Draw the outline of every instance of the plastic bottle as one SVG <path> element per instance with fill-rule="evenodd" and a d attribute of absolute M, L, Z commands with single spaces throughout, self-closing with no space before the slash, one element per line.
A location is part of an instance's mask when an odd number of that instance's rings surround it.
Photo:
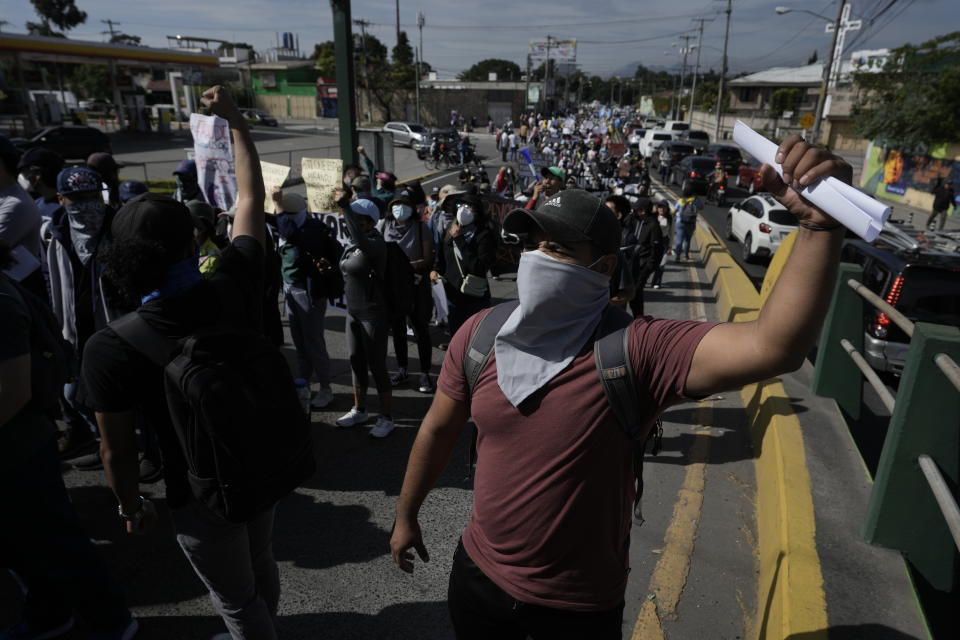
<path fill-rule="evenodd" d="M 309 415 L 311 411 L 310 405 L 311 399 L 311 394 L 308 382 L 302 378 L 296 378 L 294 382 L 299 400 L 305 413 Z"/>

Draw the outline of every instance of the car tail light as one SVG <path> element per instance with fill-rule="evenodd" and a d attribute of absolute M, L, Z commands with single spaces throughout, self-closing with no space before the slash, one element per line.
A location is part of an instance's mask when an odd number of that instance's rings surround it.
<path fill-rule="evenodd" d="M 689 177 L 694 178 L 698 177 L 696 172 L 691 171 L 689 175 Z"/>
<path fill-rule="evenodd" d="M 766 223 L 760 223 L 759 226 L 759 231 L 762 233 L 771 233 L 772 231 L 772 227 Z"/>
<path fill-rule="evenodd" d="M 870 326 L 870 332 L 875 338 L 884 339 L 889 335 L 890 326 L 893 322 L 886 314 L 878 310 L 876 313 L 875 323 Z M 886 298 L 887 303 L 895 307 L 902 292 L 904 280 L 904 276 L 897 276 Z"/>

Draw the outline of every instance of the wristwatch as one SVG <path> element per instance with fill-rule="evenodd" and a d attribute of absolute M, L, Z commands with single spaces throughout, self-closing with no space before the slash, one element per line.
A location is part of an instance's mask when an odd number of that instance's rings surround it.
<path fill-rule="evenodd" d="M 145 511 L 145 505 L 147 501 L 143 496 L 138 496 L 139 500 L 139 505 L 133 513 L 128 514 L 123 511 L 122 505 L 118 505 L 118 514 L 121 519 L 125 521 L 137 523 L 144 517 Z"/>

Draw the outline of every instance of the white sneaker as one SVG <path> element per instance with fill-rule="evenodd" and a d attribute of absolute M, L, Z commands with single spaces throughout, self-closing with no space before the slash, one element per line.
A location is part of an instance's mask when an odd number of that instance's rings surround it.
<path fill-rule="evenodd" d="M 322 388 L 314 394 L 311 403 L 311 408 L 317 410 L 321 410 L 325 408 L 333 401 L 334 397 L 332 390 L 329 388 Z"/>
<path fill-rule="evenodd" d="M 385 438 L 394 430 L 395 424 L 390 420 L 382 416 L 379 416 L 369 435 L 375 438 Z"/>
<path fill-rule="evenodd" d="M 363 424 L 368 420 L 368 415 L 355 407 L 349 411 L 349 412 L 337 419 L 335 424 L 339 427 L 351 427 Z"/>
<path fill-rule="evenodd" d="M 434 393 L 434 388 L 429 374 L 424 373 L 419 376 L 419 381 L 418 392 L 428 394 Z"/>

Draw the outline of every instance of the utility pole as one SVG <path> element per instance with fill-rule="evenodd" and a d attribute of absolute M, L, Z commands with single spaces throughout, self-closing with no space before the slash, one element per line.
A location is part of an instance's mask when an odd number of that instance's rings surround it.
<path fill-rule="evenodd" d="M 529 95 L 531 68 L 531 56 L 528 50 L 526 58 L 526 78 L 525 95 L 524 97 L 526 107 L 529 105 Z"/>
<path fill-rule="evenodd" d="M 416 89 L 416 123 L 421 124 L 420 83 L 420 60 L 419 47 L 415 51 L 415 61 L 416 67 L 415 71 Z"/>
<path fill-rule="evenodd" d="M 689 112 L 691 127 L 692 125 L 692 115 L 694 107 L 695 92 L 697 84 L 697 78 L 699 73 L 700 57 L 702 46 L 703 26 L 707 19 L 703 18 L 698 18 L 693 21 L 699 22 L 699 31 L 697 47 L 697 54 L 689 105 Z"/>
<path fill-rule="evenodd" d="M 841 0 L 836 22 L 826 25 L 826 31 L 833 34 L 828 60 L 824 68 L 815 116 L 815 121 L 812 134 L 812 142 L 818 142 L 821 134 L 821 128 L 828 92 L 837 82 L 842 62 L 842 54 L 846 31 L 860 29 L 862 24 L 861 20 L 849 21 L 851 7 L 845 0 Z"/>
<path fill-rule="evenodd" d="M 400 43 L 400 17 L 399 0 L 395 0 L 396 16 L 396 43 L 398 47 Z"/>
<path fill-rule="evenodd" d="M 340 157 L 345 164 L 355 163 L 358 140 L 356 125 L 355 83 L 353 59 L 353 42 L 350 0 L 330 0 L 333 20 L 337 90 L 337 112 L 339 123 Z"/>
<path fill-rule="evenodd" d="M 689 45 L 689 41 L 694 37 L 691 35 L 683 35 L 678 37 L 684 41 L 684 46 L 682 49 L 683 56 L 681 69 L 681 73 L 679 81 L 679 89 L 677 99 L 676 118 L 679 119 L 682 112 L 682 106 L 683 98 L 682 93 L 684 84 L 687 58 L 688 54 L 690 50 Z"/>
<path fill-rule="evenodd" d="M 367 94 L 368 83 L 367 76 L 366 47 L 366 38 L 365 29 L 371 23 L 364 19 L 357 19 L 352 22 L 361 28 L 361 70 L 364 81 L 362 82 L 363 91 L 361 95 Z M 363 100 L 361 99 L 357 101 L 360 103 L 361 111 L 363 110 Z M 369 96 L 366 96 L 368 106 L 369 104 Z"/>
<path fill-rule="evenodd" d="M 549 112 L 549 99 L 548 92 L 549 88 L 550 66 L 550 53 L 552 38 L 548 33 L 547 38 L 546 58 L 544 63 L 545 67 L 544 74 L 544 104 L 545 110 Z"/>
<path fill-rule="evenodd" d="M 101 23 L 108 25 L 108 30 L 100 33 L 104 34 L 110 33 L 111 42 L 116 34 L 115 26 L 120 26 L 121 23 L 116 22 L 109 19 L 101 20 Z"/>
<path fill-rule="evenodd" d="M 425 15 L 422 11 L 418 11 L 417 16 L 417 24 L 419 32 L 419 42 L 420 58 L 421 62 L 424 58 L 423 49 L 423 28 L 425 25 Z"/>
<path fill-rule="evenodd" d="M 732 0 L 727 0 L 725 34 L 722 61 L 722 67 L 718 90 L 716 110 L 717 108 L 714 141 L 719 143 L 722 117 L 724 84 L 728 66 L 728 60 L 727 56 L 731 15 L 732 11 Z"/>

